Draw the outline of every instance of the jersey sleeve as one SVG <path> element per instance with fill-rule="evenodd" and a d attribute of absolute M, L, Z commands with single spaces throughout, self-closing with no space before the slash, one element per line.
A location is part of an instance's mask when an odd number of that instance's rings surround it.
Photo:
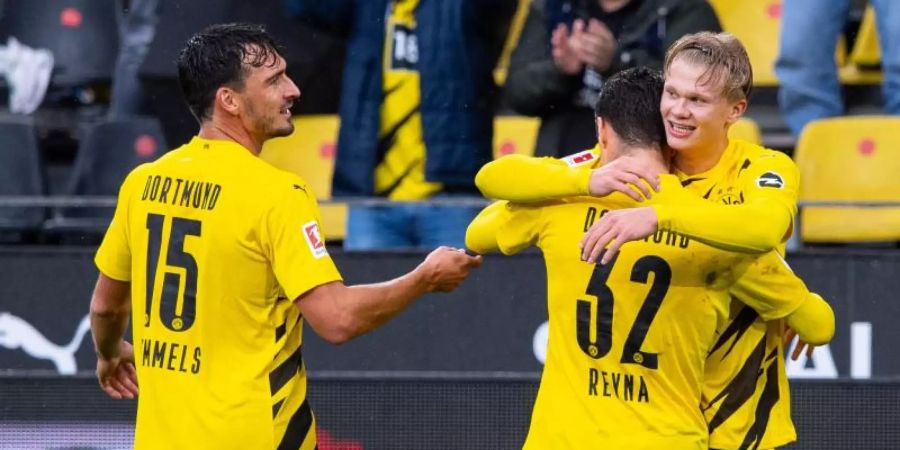
<path fill-rule="evenodd" d="M 470 224 L 466 232 L 466 244 L 468 248 L 477 253 L 483 254 L 499 251 L 506 255 L 514 254 L 536 243 L 539 236 L 539 221 L 542 209 L 537 205 L 519 205 L 500 200 L 490 205 L 480 212 Z"/>
<path fill-rule="evenodd" d="M 267 257 L 272 265 L 275 276 L 289 298 L 295 299 L 314 287 L 334 281 L 343 280 L 327 251 L 321 230 L 317 203 L 298 183 L 292 186 L 286 186 L 284 194 L 267 211 L 263 220 L 261 236 Z"/>
<path fill-rule="evenodd" d="M 728 250 L 746 252 L 768 252 L 789 238 L 795 213 L 798 193 L 799 172 L 792 160 L 782 153 L 763 157 L 752 163 L 741 175 L 740 182 L 745 203 L 738 205 L 727 205 L 715 204 L 698 198 L 683 204 L 654 204 L 660 228 L 667 228 L 713 246 Z"/>
<path fill-rule="evenodd" d="M 128 220 L 130 204 L 130 193 L 137 178 L 137 168 L 128 175 L 119 190 L 114 215 L 94 258 L 95 264 L 100 272 L 107 277 L 120 281 L 131 281 L 131 273 L 132 252 L 129 242 Z"/>
<path fill-rule="evenodd" d="M 743 303 L 752 308 L 765 320 L 779 319 L 787 316 L 797 310 L 810 294 L 806 285 L 799 277 L 795 275 L 788 264 L 779 253 L 773 251 L 755 258 L 732 287 L 730 291 L 733 296 Z"/>
<path fill-rule="evenodd" d="M 485 165 L 478 173 L 475 180 L 476 185 L 485 197 L 516 202 L 531 202 L 555 199 L 572 196 L 589 195 L 588 189 L 591 170 L 599 159 L 599 150 L 595 149 L 582 152 L 560 159 L 545 157 L 532 157 L 521 155 L 507 155 Z"/>

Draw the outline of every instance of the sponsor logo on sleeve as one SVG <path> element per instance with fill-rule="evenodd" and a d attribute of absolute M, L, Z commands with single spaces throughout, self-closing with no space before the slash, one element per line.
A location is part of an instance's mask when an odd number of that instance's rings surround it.
<path fill-rule="evenodd" d="M 778 173 L 769 171 L 762 174 L 756 181 L 757 187 L 766 188 L 773 188 L 782 189 L 784 186 L 784 182 L 782 177 Z"/>
<path fill-rule="evenodd" d="M 322 239 L 318 224 L 316 221 L 312 221 L 303 225 L 303 231 L 308 245 L 315 259 L 318 259 L 327 255 L 327 251 L 324 240 Z"/>
<path fill-rule="evenodd" d="M 561 158 L 565 163 L 571 167 L 577 167 L 588 163 L 593 161 L 597 158 L 591 150 L 586 150 L 581 152 Z"/>

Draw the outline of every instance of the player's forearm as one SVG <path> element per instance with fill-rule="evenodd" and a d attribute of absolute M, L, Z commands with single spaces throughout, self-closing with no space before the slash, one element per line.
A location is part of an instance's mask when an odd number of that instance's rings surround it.
<path fill-rule="evenodd" d="M 752 253 L 763 253 L 775 249 L 786 237 L 792 221 L 790 209 L 775 201 L 761 199 L 754 202 L 741 205 L 719 205 L 700 200 L 686 204 L 658 204 L 653 206 L 657 213 L 659 229 L 667 229 L 682 234 L 712 246 L 732 251 Z"/>
<path fill-rule="evenodd" d="M 787 324 L 799 335 L 800 339 L 812 345 L 823 345 L 828 343 L 833 337 L 835 330 L 835 320 L 833 311 L 829 305 L 818 294 L 810 293 L 805 301 L 791 314 L 787 316 Z"/>
<path fill-rule="evenodd" d="M 336 332 L 334 340 L 328 339 L 334 343 L 343 343 L 377 328 L 397 315 L 406 308 L 415 300 L 425 294 L 434 290 L 419 267 L 411 272 L 391 280 L 379 283 L 348 286 L 341 298 L 337 323 L 340 327 Z"/>
<path fill-rule="evenodd" d="M 122 287 L 110 289 L 110 279 L 103 280 L 102 274 L 94 292 L 90 307 L 91 330 L 95 345 L 95 350 L 98 356 L 107 359 L 118 357 L 120 343 L 124 336 L 128 323 L 130 312 L 130 302 L 126 291 L 122 291 Z"/>
<path fill-rule="evenodd" d="M 558 165 L 547 162 L 546 158 L 538 158 L 521 155 L 508 155 L 484 165 L 476 176 L 475 183 L 484 196 L 491 198 L 519 202 L 532 202 L 588 194 L 590 171 L 573 168 L 560 161 Z"/>

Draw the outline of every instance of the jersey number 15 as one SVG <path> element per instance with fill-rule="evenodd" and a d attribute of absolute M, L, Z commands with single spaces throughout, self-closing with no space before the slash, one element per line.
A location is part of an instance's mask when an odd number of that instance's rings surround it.
<path fill-rule="evenodd" d="M 165 327 L 176 332 L 187 331 L 194 323 L 196 308 L 196 297 L 198 268 L 194 256 L 184 251 L 184 241 L 186 236 L 201 236 L 201 221 L 172 216 L 167 247 L 165 251 L 165 259 L 160 261 L 159 256 L 162 249 L 163 230 L 167 217 L 162 215 L 150 213 L 147 218 L 147 227 L 149 234 L 147 253 L 147 269 L 144 326 L 149 326 L 152 313 L 152 306 L 158 269 L 163 271 L 162 289 L 158 311 L 160 320 Z M 183 277 L 183 290 L 181 287 Z M 180 302 L 182 308 L 178 308 Z"/>

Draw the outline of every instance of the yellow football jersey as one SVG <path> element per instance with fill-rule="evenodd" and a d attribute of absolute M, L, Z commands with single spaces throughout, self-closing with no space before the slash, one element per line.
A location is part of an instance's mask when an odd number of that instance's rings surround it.
<path fill-rule="evenodd" d="M 313 449 L 316 445 L 314 419 L 306 399 L 306 372 L 301 355 L 303 321 L 294 299 L 315 286 L 342 279 L 324 247 L 316 198 L 301 178 L 273 167 L 236 143 L 195 137 L 191 142 L 131 172 L 122 185 L 114 217 L 94 260 L 101 272 L 111 278 L 131 282 L 133 340 L 140 392 L 135 435 L 135 449 L 205 448 L 271 449 L 276 448 Z"/>
<path fill-rule="evenodd" d="M 383 61 L 383 100 L 380 112 L 380 125 L 378 151 L 381 159 L 375 170 L 375 193 L 396 200 L 419 200 L 429 197 L 441 189 L 441 184 L 425 181 L 425 145 L 422 128 L 420 108 L 421 101 L 420 78 L 417 66 L 419 57 L 415 13 L 419 0 L 392 0 L 386 28 Z"/>
<path fill-rule="evenodd" d="M 726 450 L 752 448 L 769 449 L 785 445 L 797 439 L 790 413 L 790 393 L 785 368 L 783 338 L 784 325 L 782 321 L 765 322 L 751 309 L 737 304 L 709 355 L 702 406 L 709 423 L 711 448 Z M 719 162 L 707 172 L 690 176 L 679 174 L 683 185 L 710 201 L 725 205 L 739 205 L 758 196 L 774 197 L 773 207 L 789 207 L 795 215 L 799 178 L 799 174 L 793 162 L 782 153 L 740 140 L 732 140 Z M 803 298 L 809 293 L 785 263 L 766 267 L 758 266 L 747 273 L 731 291 L 736 301 L 757 295 L 779 295 L 785 297 Z M 778 250 L 783 255 L 783 243 Z"/>
<path fill-rule="evenodd" d="M 549 341 L 545 366 L 524 449 L 584 449 L 607 448 L 651 449 L 707 449 L 707 423 L 699 405 L 707 355 L 715 341 L 717 328 L 728 318 L 731 299 L 727 291 L 749 266 L 757 264 L 755 256 L 719 250 L 665 229 L 645 240 L 626 244 L 610 265 L 589 264 L 580 259 L 578 243 L 585 230 L 607 210 L 627 206 L 609 198 L 580 197 L 528 206 L 499 203 L 489 207 L 471 224 L 467 241 L 471 244 L 496 240 L 496 248 L 509 255 L 533 244 L 542 250 L 548 274 Z M 745 300 L 766 318 L 782 317 L 793 311 L 803 299 L 755 298 Z M 674 176 L 663 176 L 663 189 L 652 201 L 672 202 L 685 192 Z M 770 265 L 777 256 L 770 254 L 758 258 Z M 490 248 L 472 248 L 479 252 Z"/>
<path fill-rule="evenodd" d="M 736 302 L 759 296 L 780 296 L 787 299 L 805 298 L 809 291 L 786 264 L 753 265 L 731 291 L 735 302 L 728 319 L 717 332 L 718 339 L 710 353 L 705 376 L 703 410 L 709 422 L 710 446 L 717 449 L 734 450 L 748 447 L 766 449 L 782 446 L 797 439 L 790 415 L 790 401 L 788 383 L 784 366 L 783 325 L 781 321 L 765 322 L 750 308 Z M 677 172 L 684 187 L 719 205 L 739 205 L 762 198 L 771 208 L 785 208 L 795 215 L 799 174 L 793 162 L 784 154 L 742 140 L 731 140 L 718 163 L 709 171 L 691 176 Z M 485 195 L 495 198 L 531 201 L 575 195 L 586 195 L 590 170 L 598 166 L 600 149 L 595 148 L 562 159 L 505 157 L 491 163 L 477 176 L 478 186 Z M 720 244 L 739 237 L 732 228 L 718 229 L 715 217 L 703 215 L 695 222 L 670 221 L 669 225 L 684 233 L 715 234 Z M 742 232 L 752 233 L 756 226 L 748 220 Z M 684 206 L 672 203 L 673 207 L 684 211 Z M 669 205 L 655 204 L 658 211 Z M 543 180 L 538 186 L 529 180 Z M 735 247 L 745 247 L 742 243 L 734 242 Z M 778 251 L 783 254 L 783 242 Z"/>

